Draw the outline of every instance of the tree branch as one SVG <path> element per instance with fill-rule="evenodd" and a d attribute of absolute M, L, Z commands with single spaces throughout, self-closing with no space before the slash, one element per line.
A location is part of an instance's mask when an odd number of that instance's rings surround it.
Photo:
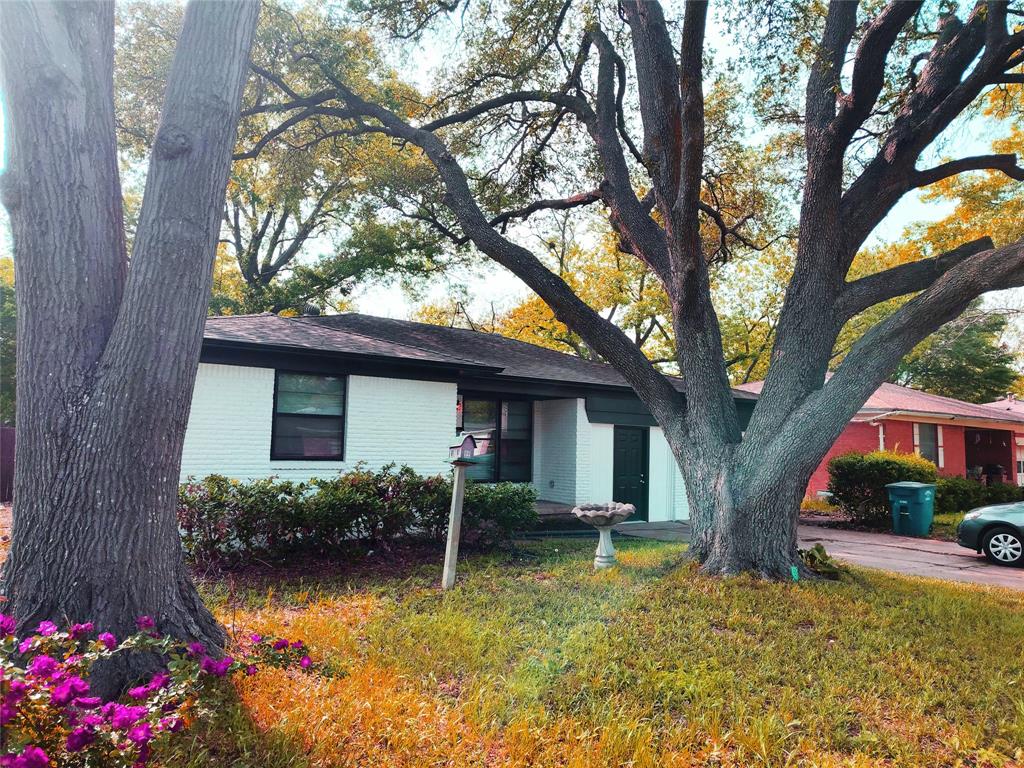
<path fill-rule="evenodd" d="M 621 330 L 587 305 L 563 280 L 548 269 L 533 253 L 503 237 L 488 221 L 474 199 L 464 172 L 442 140 L 431 132 L 413 127 L 386 108 L 366 101 L 350 91 L 342 94 L 348 106 L 380 122 L 385 132 L 420 147 L 435 166 L 446 189 L 446 204 L 456 217 L 465 233 L 481 251 L 518 276 L 552 308 L 557 319 L 569 326 L 603 357 L 614 361 L 619 372 L 654 413 L 663 427 L 685 431 L 685 413 L 681 396 Z"/>
<path fill-rule="evenodd" d="M 893 0 L 868 26 L 862 37 L 855 56 L 849 95 L 840 98 L 840 107 L 834 124 L 835 142 L 844 150 L 855 132 L 871 114 L 883 87 L 885 69 L 888 56 L 901 30 L 918 11 L 923 4 L 920 0 Z"/>
<path fill-rule="evenodd" d="M 948 271 L 969 258 L 994 247 L 991 238 L 985 237 L 964 244 L 935 257 L 900 265 L 847 283 L 834 307 L 840 322 L 844 322 L 872 306 L 896 297 L 923 290 Z"/>
<path fill-rule="evenodd" d="M 503 212 L 489 219 L 489 226 L 497 227 L 504 233 L 507 229 L 507 225 L 513 220 L 524 220 L 533 214 L 541 210 L 566 210 L 589 205 L 603 200 L 600 188 L 577 194 L 566 198 L 548 199 L 537 200 L 520 208 Z"/>
<path fill-rule="evenodd" d="M 805 455 L 815 457 L 823 455 L 864 402 L 888 377 L 907 353 L 917 344 L 944 324 L 960 315 L 976 297 L 988 291 L 1024 285 L 1024 239 L 1012 244 L 983 252 L 962 260 L 943 274 L 925 290 L 894 313 L 874 326 L 857 341 L 830 378 L 807 397 L 784 423 L 759 455 L 760 470 L 751 483 L 751 491 L 756 492 L 771 482 L 772 467 L 787 461 L 795 444 L 808 449 Z M 814 467 L 791 467 L 789 471 L 809 470 Z"/>
<path fill-rule="evenodd" d="M 964 172 L 976 170 L 996 170 L 1000 171 L 1010 178 L 1020 181 L 1024 181 L 1024 169 L 1017 164 L 1017 155 L 1011 154 L 994 154 L 969 157 L 947 162 L 932 168 L 915 172 L 912 182 L 913 187 L 923 187 Z"/>

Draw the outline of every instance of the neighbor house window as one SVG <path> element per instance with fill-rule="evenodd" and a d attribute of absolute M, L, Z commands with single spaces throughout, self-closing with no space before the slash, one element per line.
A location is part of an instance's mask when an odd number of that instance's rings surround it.
<path fill-rule="evenodd" d="M 941 427 L 935 424 L 914 423 L 915 450 L 919 455 L 933 462 L 939 467 L 943 466 L 943 461 L 941 441 Z"/>
<path fill-rule="evenodd" d="M 344 445 L 345 378 L 340 377 L 277 371 L 276 375 L 271 450 L 271 459 L 342 460 Z"/>
<path fill-rule="evenodd" d="M 459 395 L 456 418 L 456 435 L 473 434 L 477 441 L 476 462 L 467 468 L 466 477 L 481 482 L 511 481 L 516 482 L 527 482 L 531 480 L 532 458 L 532 405 L 531 401 L 465 397 Z"/>

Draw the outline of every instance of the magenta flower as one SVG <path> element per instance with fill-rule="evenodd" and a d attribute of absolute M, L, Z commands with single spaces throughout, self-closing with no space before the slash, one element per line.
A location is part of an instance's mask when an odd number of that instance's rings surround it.
<path fill-rule="evenodd" d="M 260 634 L 255 634 L 250 635 L 250 639 L 253 643 L 257 643 L 257 644 L 261 642 L 263 638 Z"/>
<path fill-rule="evenodd" d="M 19 653 L 24 654 L 28 652 L 32 648 L 35 643 L 36 639 L 34 636 L 30 636 L 23 639 L 20 643 L 18 647 Z"/>
<path fill-rule="evenodd" d="M 51 702 L 57 706 L 65 706 L 75 698 L 89 692 L 89 684 L 78 676 L 71 676 L 56 685 L 51 694 Z"/>
<path fill-rule="evenodd" d="M 97 639 L 107 650 L 114 650 L 117 646 L 117 641 L 115 636 L 109 632 L 103 632 L 98 635 Z"/>
<path fill-rule="evenodd" d="M 304 647 L 303 641 L 299 640 L 297 640 L 291 643 L 291 647 L 296 650 L 301 649 Z"/>
<path fill-rule="evenodd" d="M 256 674 L 258 670 L 256 666 L 251 664 L 246 668 L 245 673 L 246 675 L 251 676 Z"/>
<path fill-rule="evenodd" d="M 226 656 L 222 659 L 218 661 L 208 656 L 202 659 L 200 666 L 202 671 L 217 677 L 224 677 L 234 660 L 231 656 Z"/>
<path fill-rule="evenodd" d="M 50 763 L 47 754 L 41 749 L 33 745 L 30 745 L 25 747 L 20 754 L 3 764 L 12 768 L 49 768 Z"/>
<path fill-rule="evenodd" d="M 96 737 L 96 733 L 92 728 L 85 726 L 80 726 L 71 731 L 67 738 L 66 743 L 67 751 L 77 752 L 83 749 L 94 741 Z"/>
<path fill-rule="evenodd" d="M 57 625 L 51 621 L 45 620 L 40 623 L 35 631 L 40 635 L 46 637 L 53 635 L 57 632 Z"/>
<path fill-rule="evenodd" d="M 121 730 L 129 728 L 136 723 L 147 714 L 148 710 L 146 706 L 132 706 L 116 704 L 109 716 L 111 727 L 115 730 Z"/>
<path fill-rule="evenodd" d="M 104 719 L 102 716 L 95 714 L 88 714 L 81 717 L 80 721 L 83 725 L 94 726 L 99 726 L 104 723 Z"/>
<path fill-rule="evenodd" d="M 153 675 L 148 687 L 153 691 L 164 688 L 170 683 L 171 679 L 170 675 L 165 672 L 158 672 Z"/>
<path fill-rule="evenodd" d="M 147 615 L 143 615 L 136 620 L 136 624 L 139 630 L 146 630 L 155 628 L 155 623 L 152 617 Z"/>
<path fill-rule="evenodd" d="M 134 687 L 128 690 L 128 695 L 130 698 L 138 700 L 147 698 L 150 693 L 149 687 L 144 685 L 145 686 L 140 686 Z"/>
<path fill-rule="evenodd" d="M 48 677 L 54 674 L 58 667 L 58 661 L 47 655 L 40 655 L 33 658 L 28 665 L 28 673 L 42 677 Z"/>
<path fill-rule="evenodd" d="M 186 647 L 188 654 L 192 656 L 202 656 L 205 652 L 205 647 L 202 643 L 198 642 L 192 642 L 194 643 L 189 643 Z"/>
<path fill-rule="evenodd" d="M 17 707 L 15 702 L 6 697 L 0 701 L 0 726 L 6 725 L 14 718 L 17 713 Z"/>
<path fill-rule="evenodd" d="M 77 623 L 72 625 L 69 632 L 71 638 L 77 640 L 93 632 L 94 626 L 92 622 L 86 622 L 84 623 Z"/>
<path fill-rule="evenodd" d="M 287 649 L 289 644 L 287 640 L 282 638 L 276 641 L 273 645 L 273 650 L 282 650 Z"/>
<path fill-rule="evenodd" d="M 129 729 L 126 735 L 129 740 L 138 745 L 145 744 L 153 738 L 153 732 L 149 722 L 140 722 Z"/>
<path fill-rule="evenodd" d="M 24 680 L 14 678 L 9 683 L 9 688 L 7 696 L 11 701 L 16 702 L 21 700 L 27 694 L 29 686 Z"/>
<path fill-rule="evenodd" d="M 158 722 L 161 730 L 173 733 L 180 731 L 184 726 L 184 722 L 181 718 L 175 717 L 168 718 L 163 718 Z"/>
<path fill-rule="evenodd" d="M 102 705 L 102 701 L 100 697 L 79 697 L 74 700 L 74 705 L 82 709 L 96 709 Z"/>
<path fill-rule="evenodd" d="M 302 669 L 307 669 L 313 664 L 309 656 L 303 656 L 300 660 L 299 664 Z"/>
<path fill-rule="evenodd" d="M 16 630 L 16 619 L 12 616 L 0 613 L 0 635 L 5 636 L 9 636 L 14 634 Z"/>

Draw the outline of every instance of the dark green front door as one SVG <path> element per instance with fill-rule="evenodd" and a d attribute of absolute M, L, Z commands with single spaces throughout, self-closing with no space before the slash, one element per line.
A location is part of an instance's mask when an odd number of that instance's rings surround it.
<path fill-rule="evenodd" d="M 646 521 L 648 517 L 648 444 L 649 428 L 643 427 L 614 426 L 613 478 L 613 501 L 633 504 L 636 508 L 636 513 L 629 519 Z"/>

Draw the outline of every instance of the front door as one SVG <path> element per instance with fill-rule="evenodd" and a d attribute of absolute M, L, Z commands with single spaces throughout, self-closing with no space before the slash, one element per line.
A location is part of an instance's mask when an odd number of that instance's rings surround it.
<path fill-rule="evenodd" d="M 613 501 L 633 504 L 637 510 L 630 520 L 648 520 L 648 447 L 649 429 L 641 427 L 614 426 L 613 478 Z"/>

